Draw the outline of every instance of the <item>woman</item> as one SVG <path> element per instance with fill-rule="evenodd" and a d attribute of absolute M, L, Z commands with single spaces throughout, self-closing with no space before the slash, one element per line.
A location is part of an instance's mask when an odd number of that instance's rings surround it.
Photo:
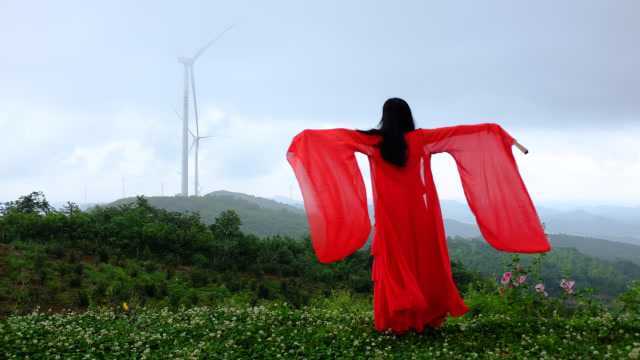
<path fill-rule="evenodd" d="M 374 257 L 372 272 L 374 287 L 374 315 L 376 331 L 390 330 L 399 335 L 411 329 L 421 332 L 425 326 L 440 327 L 448 315 L 460 316 L 468 311 L 452 278 L 440 205 L 430 167 L 432 154 L 443 152 L 451 154 L 456 161 L 465 195 L 485 240 L 496 249 L 509 252 L 530 253 L 548 252 L 551 248 L 519 172 L 510 147 L 518 142 L 498 125 L 491 123 L 445 127 L 432 129 L 416 129 L 408 103 L 398 97 L 385 101 L 379 128 L 366 131 L 345 129 L 304 130 L 295 136 L 287 152 L 287 158 L 294 171 L 302 192 L 313 247 L 319 261 L 325 263 L 341 260 L 364 245 L 371 231 L 364 182 L 356 161 L 355 152 L 366 154 L 370 163 L 375 216 L 376 220 L 371 253 Z"/>

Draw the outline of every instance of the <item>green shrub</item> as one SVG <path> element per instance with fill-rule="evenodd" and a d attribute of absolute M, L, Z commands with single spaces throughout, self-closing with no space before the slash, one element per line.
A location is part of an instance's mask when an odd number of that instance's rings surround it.
<path fill-rule="evenodd" d="M 197 268 L 196 268 L 191 271 L 189 275 L 190 277 L 190 281 L 192 285 L 193 286 L 197 288 L 202 287 L 208 284 L 209 280 L 209 275 L 208 271 Z"/>
<path fill-rule="evenodd" d="M 82 277 L 79 275 L 75 274 L 71 276 L 71 277 L 69 280 L 69 286 L 72 288 L 80 288 L 82 285 Z"/>
<path fill-rule="evenodd" d="M 170 304 L 172 308 L 177 308 L 181 302 L 182 300 L 182 294 L 177 292 L 170 292 L 169 295 L 169 304 Z"/>
<path fill-rule="evenodd" d="M 640 314 L 640 280 L 638 280 L 633 282 L 628 286 L 628 290 L 619 296 L 618 301 L 622 304 L 624 311 L 632 313 Z"/>
<path fill-rule="evenodd" d="M 207 257 L 202 254 L 198 253 L 192 256 L 192 263 L 193 265 L 201 268 L 205 268 L 209 266 L 209 261 Z"/>
<path fill-rule="evenodd" d="M 80 290 L 77 294 L 77 305 L 82 308 L 87 308 L 90 304 L 90 297 L 87 291 L 84 290 Z"/>
<path fill-rule="evenodd" d="M 101 246 L 98 250 L 98 259 L 99 261 L 104 263 L 108 262 L 110 257 L 109 252 L 106 248 L 102 247 Z"/>
<path fill-rule="evenodd" d="M 66 250 L 63 244 L 59 243 L 55 243 L 48 246 L 46 251 L 49 256 L 51 256 L 56 259 L 62 259 L 64 258 L 66 254 Z"/>
<path fill-rule="evenodd" d="M 271 299 L 272 297 L 270 289 L 263 283 L 259 283 L 258 285 L 256 294 L 258 299 Z"/>

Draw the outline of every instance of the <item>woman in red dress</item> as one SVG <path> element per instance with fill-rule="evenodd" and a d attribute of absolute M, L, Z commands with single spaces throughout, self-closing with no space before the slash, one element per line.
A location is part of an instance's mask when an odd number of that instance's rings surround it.
<path fill-rule="evenodd" d="M 448 315 L 460 316 L 468 311 L 453 280 L 439 200 L 431 171 L 431 155 L 443 152 L 449 153 L 455 160 L 466 198 L 484 238 L 492 247 L 505 252 L 532 253 L 546 252 L 551 249 L 534 206 L 519 172 L 511 148 L 514 144 L 523 149 L 499 124 L 486 123 L 416 130 L 408 103 L 401 99 L 393 98 L 385 102 L 379 128 L 366 131 L 342 128 L 330 129 L 306 129 L 295 136 L 287 152 L 287 159 L 293 169 L 302 192 L 313 248 L 319 261 L 323 263 L 338 261 L 350 255 L 365 244 L 371 229 L 364 182 L 355 157 L 355 151 L 367 155 L 370 165 L 375 216 L 374 236 L 371 248 L 373 257 L 374 309 L 375 328 L 379 331 L 391 330 L 398 335 L 412 329 L 421 332 L 425 326 L 440 327 Z"/>

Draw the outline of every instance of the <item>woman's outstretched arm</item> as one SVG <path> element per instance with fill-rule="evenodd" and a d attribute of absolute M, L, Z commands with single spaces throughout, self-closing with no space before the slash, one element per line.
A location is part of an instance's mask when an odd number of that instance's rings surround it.
<path fill-rule="evenodd" d="M 445 152 L 453 157 L 457 166 L 465 196 L 485 240 L 495 248 L 502 251 L 524 253 L 534 253 L 550 251 L 551 247 L 524 182 L 520 174 L 511 146 L 519 145 L 515 139 L 499 125 L 494 123 L 473 124 L 431 129 L 425 129 L 422 133 L 425 154 Z"/>
<path fill-rule="evenodd" d="M 355 153 L 363 149 L 360 136 L 356 131 L 342 128 L 334 129 L 308 129 L 301 132 L 294 137 L 287 151 L 286 157 L 294 172 L 302 192 L 313 248 L 320 262 L 328 263 L 340 260 L 350 255 L 365 244 L 371 230 L 364 181 L 356 160 Z"/>

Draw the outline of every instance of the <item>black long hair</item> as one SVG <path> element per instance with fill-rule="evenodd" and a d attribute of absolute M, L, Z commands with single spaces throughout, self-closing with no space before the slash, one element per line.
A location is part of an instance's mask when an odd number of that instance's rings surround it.
<path fill-rule="evenodd" d="M 378 134 L 382 135 L 382 140 L 378 145 L 383 159 L 397 166 L 401 167 L 405 165 L 408 155 L 408 150 L 404 135 L 407 132 L 415 130 L 415 126 L 411 110 L 408 104 L 405 100 L 398 98 L 390 98 L 383 104 L 382 116 L 377 128 L 366 130 L 357 130 L 368 134 Z"/>

